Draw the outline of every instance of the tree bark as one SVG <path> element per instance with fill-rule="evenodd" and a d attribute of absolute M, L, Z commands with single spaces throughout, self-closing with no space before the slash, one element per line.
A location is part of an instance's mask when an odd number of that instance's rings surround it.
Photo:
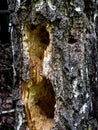
<path fill-rule="evenodd" d="M 98 49 L 97 42 L 97 30 L 98 32 L 97 25 L 97 16 L 97 1 L 92 0 L 88 1 L 81 0 L 81 1 L 76 0 L 72 1 L 71 0 L 63 1 L 65 0 L 57 1 L 52 0 L 44 1 L 43 0 L 36 2 L 32 1 L 29 5 L 27 0 L 22 6 L 20 6 L 21 10 L 20 17 L 23 24 L 25 27 L 25 24 L 32 24 L 34 30 L 37 26 L 41 24 L 45 24 L 46 28 L 51 28 L 48 30 L 49 36 L 49 42 L 52 46 L 51 51 L 51 57 L 48 63 L 48 71 L 46 72 L 44 66 L 42 72 L 46 79 L 49 79 L 53 86 L 53 89 L 55 93 L 55 102 L 56 100 L 54 115 L 54 122 L 53 130 L 82 130 L 97 129 L 97 121 L 98 117 L 97 112 L 97 102 L 98 98 L 97 93 L 97 81 L 98 83 L 97 75 L 98 71 L 97 66 L 97 60 L 98 58 L 97 53 Z M 47 62 L 43 60 L 43 64 L 46 64 Z M 29 63 L 23 65 L 29 66 Z M 22 79 L 25 81 L 26 83 L 26 79 Z M 24 18 L 23 15 L 21 15 L 24 14 Z"/>
<path fill-rule="evenodd" d="M 25 129 L 25 124 L 23 120 L 25 111 L 27 119 L 27 126 L 30 130 L 34 129 L 39 130 L 43 129 L 48 130 L 51 128 L 53 130 L 97 130 L 98 128 L 97 119 L 98 121 L 98 94 L 97 96 L 98 88 L 98 36 L 98 2 L 93 0 L 86 1 L 84 0 L 65 0 L 44 0 L 34 1 L 29 0 L 25 0 L 18 4 L 16 1 L 13 3 L 9 0 L 8 1 L 9 5 L 9 9 L 11 12 L 10 16 L 10 20 L 12 25 L 12 30 L 11 37 L 13 57 L 13 64 L 14 66 L 13 71 L 14 77 L 13 81 L 15 94 L 16 106 L 16 112 L 18 112 L 16 127 L 17 130 Z M 36 112 L 38 112 L 39 116 L 44 120 L 44 122 L 37 117 Z M 22 106 L 21 98 L 22 100 L 25 106 Z M 40 122 L 42 123 L 42 125 L 36 124 Z M 12 7 L 15 2 L 15 4 L 12 9 Z M 21 109 L 20 104 L 22 107 Z"/>

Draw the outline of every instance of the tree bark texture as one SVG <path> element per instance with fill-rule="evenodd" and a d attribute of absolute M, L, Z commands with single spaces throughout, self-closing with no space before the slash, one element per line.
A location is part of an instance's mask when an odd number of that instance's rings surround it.
<path fill-rule="evenodd" d="M 11 12 L 10 17 L 12 25 L 13 30 L 12 37 L 13 48 L 14 53 L 13 58 L 13 63 L 15 68 L 14 83 L 14 89 L 18 88 L 18 92 L 23 92 L 15 95 L 15 99 L 18 94 L 17 100 L 19 101 L 18 104 L 22 104 L 20 103 L 21 95 L 24 101 L 26 114 L 29 113 L 29 118 L 27 117 L 28 124 L 30 130 L 32 130 L 34 122 L 32 122 L 32 115 L 30 115 L 30 112 L 33 111 L 30 107 L 27 107 L 30 99 L 24 94 L 28 94 L 24 90 L 29 92 L 27 86 L 28 82 L 31 83 L 31 72 L 33 72 L 32 66 L 34 60 L 30 60 L 35 57 L 35 53 L 31 58 L 31 53 L 28 53 L 27 49 L 32 46 L 30 40 L 25 42 L 26 46 L 24 46 L 24 32 L 27 32 L 27 37 L 34 37 L 33 42 L 37 43 L 36 40 L 37 39 L 41 40 L 40 36 L 36 36 L 37 32 L 41 31 L 40 35 L 43 37 L 45 32 L 45 37 L 49 35 L 49 40 L 47 37 L 48 44 L 43 46 L 45 49 L 44 53 L 40 52 L 43 56 L 41 60 L 37 62 L 43 69 L 39 69 L 43 79 L 45 78 L 45 83 L 49 81 L 52 84 L 54 93 L 55 93 L 54 118 L 53 116 L 54 122 L 51 130 L 97 130 L 98 128 L 97 119 L 98 121 L 98 71 L 98 12 L 98 1 L 96 0 L 50 0 L 25 0 L 21 2 L 19 8 L 16 3 L 14 9 L 10 0 L 9 0 L 10 6 L 9 4 L 9 9 Z M 20 107 L 18 107 L 19 113 L 20 114 L 17 118 L 23 118 L 23 107 L 22 109 L 22 113 Z M 22 127 L 23 125 L 23 119 L 20 125 L 18 121 L 19 130 L 23 129 Z M 26 29 L 32 26 L 31 30 L 33 30 L 30 35 Z M 49 52 L 50 56 L 45 59 L 45 52 Z M 41 46 L 42 40 L 37 46 Z M 41 30 L 41 27 L 43 27 L 45 31 Z M 42 79 L 38 76 L 40 81 Z M 29 42 L 29 47 L 28 46 Z"/>

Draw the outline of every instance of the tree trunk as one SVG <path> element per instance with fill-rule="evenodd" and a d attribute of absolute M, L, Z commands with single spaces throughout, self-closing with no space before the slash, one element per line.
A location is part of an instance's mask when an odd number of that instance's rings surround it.
<path fill-rule="evenodd" d="M 86 1 L 84 0 L 65 0 L 46 0 L 48 1 L 41 0 L 37 1 L 25 0 L 20 3 L 16 2 L 12 3 L 11 0 L 8 0 L 9 8 L 10 12 L 11 32 L 11 40 L 13 59 L 13 90 L 16 95 L 13 96 L 15 101 L 16 107 L 15 111 L 16 115 L 16 130 L 23 130 L 28 129 L 33 130 L 94 130 L 98 129 L 97 119 L 98 121 L 98 94 L 97 96 L 98 88 L 98 53 L 97 55 L 98 49 L 98 11 L 98 2 L 93 0 Z M 26 117 L 27 122 L 23 121 Z"/>

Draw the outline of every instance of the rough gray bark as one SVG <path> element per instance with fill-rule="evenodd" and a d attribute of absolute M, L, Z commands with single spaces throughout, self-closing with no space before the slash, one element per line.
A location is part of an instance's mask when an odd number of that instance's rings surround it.
<path fill-rule="evenodd" d="M 16 73 L 15 80 L 15 90 L 17 87 L 19 92 L 21 88 L 19 85 L 19 81 L 21 81 L 21 76 L 23 81 L 28 82 L 26 81 L 30 78 L 27 74 L 27 78 L 22 77 L 20 69 L 21 69 L 21 51 L 22 47 L 21 40 L 21 27 L 27 23 L 32 24 L 36 26 L 43 23 L 52 28 L 49 33 L 50 37 L 50 41 L 52 44 L 52 56 L 49 62 L 49 66 L 50 68 L 48 72 L 45 76 L 47 78 L 51 81 L 55 94 L 55 98 L 56 102 L 55 106 L 54 125 L 52 129 L 55 130 L 94 130 L 98 129 L 97 123 L 98 117 L 98 94 L 97 96 L 98 88 L 98 59 L 98 27 L 98 23 L 97 8 L 98 10 L 97 0 L 91 0 L 87 1 L 83 0 L 73 0 L 75 1 L 69 0 L 51 0 L 43 1 L 45 0 L 35 1 L 28 1 L 23 2 L 19 9 L 14 8 L 12 13 L 11 14 L 11 22 L 13 26 L 13 34 L 12 38 L 14 46 L 14 64 Z M 29 74 L 30 69 L 24 70 L 23 75 L 26 75 L 27 70 Z M 29 62 L 28 62 L 22 66 L 29 68 Z M 15 96 L 20 94 L 18 92 Z M 17 100 L 20 99 L 18 95 Z M 12 12 L 11 6 L 8 7 L 10 8 Z M 20 130 L 22 129 L 20 126 Z"/>
<path fill-rule="evenodd" d="M 97 121 L 98 117 L 97 102 L 98 98 L 97 94 L 98 80 L 98 72 L 97 61 L 98 57 L 97 50 L 98 52 L 97 39 L 98 31 L 97 26 L 98 16 L 94 14 L 97 14 L 97 1 L 89 0 L 91 1 L 77 0 L 73 0 L 75 1 L 69 0 L 65 1 L 63 0 L 59 1 L 59 0 L 54 1 L 49 0 L 45 1 L 41 0 L 42 1 L 31 1 L 29 8 L 27 5 L 28 1 L 23 4 L 20 8 L 25 7 L 24 14 L 25 14 L 22 20 L 22 23 L 31 23 L 37 25 L 45 22 L 49 26 L 53 26 L 53 28 L 50 35 L 52 36 L 51 43 L 52 41 L 52 57 L 50 63 L 50 71 L 46 77 L 52 82 L 56 96 L 55 113 L 54 117 L 55 123 L 53 130 L 76 130 L 93 129 L 93 130 L 97 129 Z M 29 14 L 25 12 L 29 12 L 30 16 Z"/>

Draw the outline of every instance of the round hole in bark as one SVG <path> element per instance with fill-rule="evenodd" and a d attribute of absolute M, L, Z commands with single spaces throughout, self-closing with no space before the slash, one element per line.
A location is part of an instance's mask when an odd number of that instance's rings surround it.
<path fill-rule="evenodd" d="M 77 42 L 77 38 L 76 40 L 73 35 L 70 35 L 68 41 L 69 44 L 73 44 Z"/>

